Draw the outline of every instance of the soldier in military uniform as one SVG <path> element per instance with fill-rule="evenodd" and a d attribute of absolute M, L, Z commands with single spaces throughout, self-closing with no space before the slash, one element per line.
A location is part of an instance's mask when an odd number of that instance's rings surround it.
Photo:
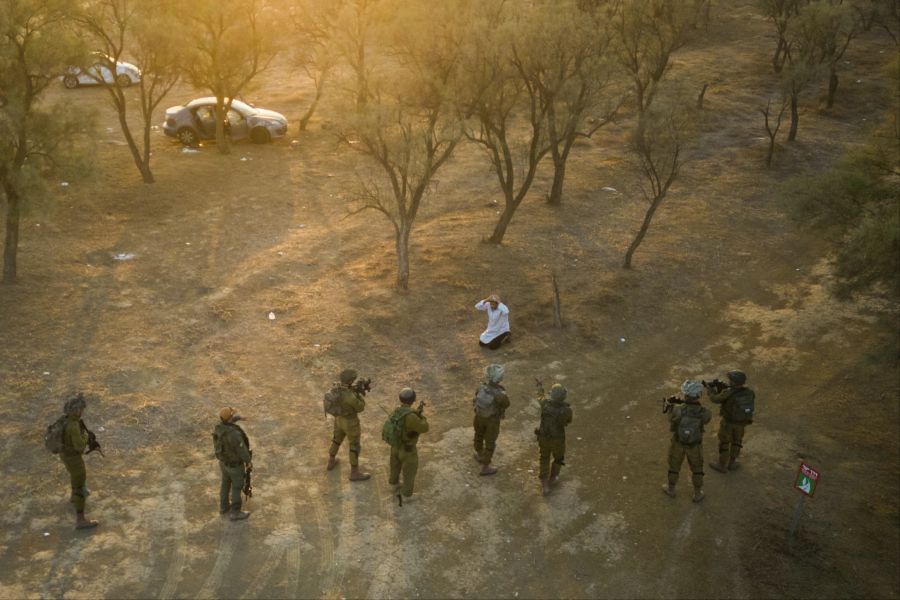
<path fill-rule="evenodd" d="M 681 387 L 684 403 L 674 406 L 669 415 L 670 427 L 672 434 L 668 459 L 668 481 L 663 486 L 663 492 L 670 497 L 675 497 L 675 488 L 684 459 L 687 458 L 692 474 L 692 482 L 694 490 L 693 501 L 700 502 L 704 499 L 703 486 L 703 467 L 702 436 L 704 431 L 704 425 L 710 421 L 711 413 L 708 408 L 701 406 L 699 401 L 703 388 L 700 382 L 693 380 L 685 380 Z"/>
<path fill-rule="evenodd" d="M 500 429 L 500 424 L 510 403 L 504 387 L 500 383 L 504 374 L 504 366 L 497 364 L 492 364 L 485 368 L 485 380 L 479 387 L 473 399 L 474 416 L 473 423 L 475 460 L 482 464 L 480 474 L 484 476 L 496 474 L 497 469 L 491 466 L 492 459 Z"/>
<path fill-rule="evenodd" d="M 535 429 L 540 451 L 540 465 L 539 476 L 542 487 L 542 494 L 546 496 L 550 493 L 551 485 L 557 481 L 561 468 L 564 464 L 565 452 L 565 429 L 572 421 L 572 410 L 569 404 L 565 402 L 568 390 L 558 383 L 551 387 L 549 400 L 545 395 L 541 387 L 538 398 L 541 410 L 539 427 Z M 553 459 L 552 467 L 550 463 L 551 455 Z"/>
<path fill-rule="evenodd" d="M 748 416 L 735 410 L 737 405 L 753 404 L 756 395 L 753 390 L 745 386 L 747 378 L 745 373 L 737 370 L 727 372 L 727 377 L 729 385 L 718 392 L 709 390 L 709 397 L 712 402 L 720 405 L 720 414 L 721 418 L 718 432 L 719 450 L 718 462 L 710 462 L 709 466 L 720 473 L 724 473 L 739 468 L 738 457 L 741 451 L 745 427 L 752 423 L 752 410 Z"/>
<path fill-rule="evenodd" d="M 352 387 L 358 376 L 357 370 L 345 369 L 340 373 L 342 414 L 334 417 L 333 439 L 329 451 L 327 470 L 332 471 L 336 464 L 338 450 L 346 437 L 349 441 L 349 461 L 351 468 L 349 481 L 364 481 L 370 479 L 370 474 L 359 471 L 359 455 L 361 448 L 361 428 L 358 414 L 365 409 L 365 398 Z"/>
<path fill-rule="evenodd" d="M 86 498 L 90 493 L 86 486 L 86 469 L 83 456 L 88 445 L 89 435 L 81 420 L 83 412 L 86 407 L 86 402 L 82 393 L 69 398 L 64 405 L 64 412 L 66 416 L 62 439 L 62 447 L 59 454 L 62 461 L 70 476 L 71 486 L 71 496 L 70 501 L 74 504 L 76 511 L 76 529 L 88 529 L 96 527 L 99 523 L 95 520 L 90 520 L 85 517 L 85 510 Z"/>
<path fill-rule="evenodd" d="M 234 521 L 247 519 L 250 513 L 242 510 L 242 494 L 247 468 L 252 468 L 252 453 L 249 447 L 249 441 L 246 434 L 241 427 L 236 424 L 241 418 L 234 408 L 227 407 L 222 409 L 219 414 L 220 421 L 216 426 L 213 433 L 214 447 L 216 457 L 219 461 L 221 475 L 220 498 L 220 514 L 229 516 L 230 520 Z"/>
<path fill-rule="evenodd" d="M 401 492 L 404 497 L 412 497 L 418 465 L 417 443 L 420 435 L 427 432 L 429 428 L 428 422 L 422 411 L 424 404 L 420 404 L 418 411 L 412 410 L 411 406 L 417 397 L 414 390 L 408 387 L 402 389 L 399 394 L 400 406 L 394 412 L 399 416 L 401 428 L 400 443 L 391 446 L 389 484 L 395 486 L 400 485 L 400 477 L 402 473 L 402 483 Z"/>

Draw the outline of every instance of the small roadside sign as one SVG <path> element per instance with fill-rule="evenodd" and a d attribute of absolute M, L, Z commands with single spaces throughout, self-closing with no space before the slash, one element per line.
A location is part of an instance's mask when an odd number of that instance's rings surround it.
<path fill-rule="evenodd" d="M 820 477 L 819 472 L 806 463 L 801 463 L 794 486 L 799 491 L 809 497 L 813 497 Z"/>

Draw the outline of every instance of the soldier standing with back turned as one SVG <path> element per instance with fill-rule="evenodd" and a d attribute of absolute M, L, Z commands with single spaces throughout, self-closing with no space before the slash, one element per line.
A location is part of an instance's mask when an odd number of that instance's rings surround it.
<path fill-rule="evenodd" d="M 510 404 L 505 388 L 500 384 L 504 374 L 504 366 L 497 364 L 492 364 L 485 368 L 485 381 L 479 387 L 473 399 L 474 416 L 473 420 L 475 460 L 482 465 L 480 475 L 484 476 L 496 474 L 497 469 L 491 466 L 492 459 L 500 429 L 500 422 Z"/>
<path fill-rule="evenodd" d="M 539 464 L 539 476 L 542 487 L 542 493 L 545 497 L 550 493 L 551 485 L 557 481 L 561 468 L 564 464 L 566 443 L 565 434 L 565 428 L 572 422 L 572 410 L 569 404 L 565 402 L 567 391 L 561 384 L 557 383 L 551 387 L 549 399 L 545 397 L 542 387 L 538 381 L 539 389 L 538 399 L 541 409 L 539 426 L 535 431 L 539 446 L 540 455 Z M 552 467 L 550 463 L 551 455 L 553 459 Z"/>
<path fill-rule="evenodd" d="M 745 386 L 747 376 L 741 371 L 735 370 L 727 372 L 728 386 L 717 392 L 713 390 L 708 390 L 709 396 L 712 402 L 720 405 L 720 414 L 721 418 L 718 435 L 719 445 L 719 451 L 718 462 L 710 462 L 709 466 L 720 473 L 724 473 L 739 468 L 737 460 L 741 451 L 745 427 L 752 423 L 754 411 L 755 395 L 753 390 Z"/>
<path fill-rule="evenodd" d="M 342 409 L 341 414 L 334 416 L 333 438 L 329 451 L 329 459 L 326 467 L 328 471 L 333 470 L 337 461 L 336 456 L 344 439 L 349 438 L 349 459 L 351 470 L 349 481 L 364 481 L 370 479 L 370 474 L 359 471 L 359 454 L 361 450 L 361 428 L 358 414 L 365 410 L 365 398 L 352 387 L 358 376 L 357 370 L 345 369 L 339 375 L 341 385 L 340 402 Z"/>
<path fill-rule="evenodd" d="M 216 457 L 219 461 L 221 475 L 220 498 L 220 514 L 229 516 L 230 520 L 235 521 L 247 519 L 250 513 L 242 510 L 242 495 L 246 474 L 246 469 L 252 468 L 252 453 L 249 447 L 249 441 L 246 434 L 241 427 L 236 424 L 241 418 L 234 408 L 227 407 L 222 409 L 219 414 L 220 421 L 216 426 L 213 433 L 214 449 Z"/>
<path fill-rule="evenodd" d="M 400 406 L 394 410 L 389 419 L 395 421 L 399 427 L 399 437 L 396 444 L 392 444 L 390 452 L 389 475 L 389 484 L 393 486 L 400 485 L 400 478 L 402 473 L 402 485 L 401 489 L 403 497 L 408 498 L 412 496 L 418 467 L 417 443 L 420 435 L 429 431 L 429 424 L 423 413 L 424 403 L 420 403 L 418 410 L 413 410 L 411 406 L 417 397 L 414 390 L 408 387 L 402 389 L 399 394 Z"/>
<path fill-rule="evenodd" d="M 704 499 L 703 480 L 704 480 L 702 442 L 704 426 L 711 418 L 711 413 L 708 408 L 701 406 L 699 400 L 704 389 L 700 382 L 693 380 L 685 380 L 682 385 L 683 403 L 675 406 L 670 413 L 669 420 L 672 433 L 668 461 L 668 481 L 663 486 L 663 492 L 670 497 L 675 497 L 675 488 L 684 459 L 687 458 L 692 474 L 692 482 L 694 490 L 693 500 L 696 504 Z"/>

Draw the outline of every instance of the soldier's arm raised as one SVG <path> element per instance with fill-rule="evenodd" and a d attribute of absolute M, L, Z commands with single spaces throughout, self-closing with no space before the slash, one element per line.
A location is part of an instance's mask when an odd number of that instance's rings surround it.
<path fill-rule="evenodd" d="M 429 431 L 429 425 L 425 416 L 417 413 L 410 413 L 406 418 L 405 427 L 408 431 L 412 431 L 420 434 Z"/>

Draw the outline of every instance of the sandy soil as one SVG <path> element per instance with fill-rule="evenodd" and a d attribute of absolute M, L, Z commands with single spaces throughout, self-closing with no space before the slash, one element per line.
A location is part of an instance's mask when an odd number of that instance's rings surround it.
<path fill-rule="evenodd" d="M 621 147 L 629 122 L 611 126 L 573 152 L 564 206 L 554 211 L 542 201 L 551 173 L 544 169 L 500 247 L 485 245 L 501 198 L 478 150 L 464 146 L 444 172 L 413 233 L 411 290 L 395 292 L 393 242 L 388 224 L 375 214 L 346 217 L 364 159 L 337 143 L 327 105 L 295 148 L 286 140 L 267 146 L 237 145 L 228 157 L 207 146 L 190 155 L 158 134 L 154 141 L 155 186 L 140 184 L 100 89 L 53 92 L 103 109 L 96 173 L 55 190 L 24 219 L 18 285 L 0 288 L 0 446 L 6 501 L 0 516 L 0 598 L 480 597 L 489 598 L 662 597 L 899 597 L 898 451 L 898 308 L 871 298 L 839 303 L 829 295 L 823 242 L 795 231 L 773 201 L 777 183 L 803 165 L 823 168 L 848 145 L 860 143 L 882 109 L 878 95 L 890 86 L 878 69 L 894 47 L 874 34 L 850 48 L 835 111 L 804 110 L 799 142 L 781 149 L 779 168 L 763 171 L 764 131 L 754 111 L 766 102 L 768 27 L 746 7 L 719 16 L 708 43 L 680 54 L 672 75 L 713 84 L 707 93 L 703 143 L 658 216 L 629 273 L 619 265 L 643 213 Z M 734 366 L 747 371 L 758 398 L 758 420 L 748 429 L 742 470 L 723 476 L 709 470 L 704 503 L 691 504 L 686 466 L 674 501 L 661 495 L 669 433 L 658 402 L 687 377 L 713 377 Z M 64 468 L 42 448 L 43 429 L 60 412 L 62 394 L 76 388 L 98 395 L 85 417 L 103 442 L 107 457 L 89 456 L 89 513 L 103 522 L 94 533 L 74 532 Z M 324 471 L 331 425 L 321 412 L 321 396 L 342 368 L 350 366 L 376 379 L 363 419 L 362 464 L 374 474 L 370 482 L 350 484 L 344 448 L 338 470 Z M 240 409 L 255 452 L 255 489 L 249 521 L 233 524 L 217 515 L 218 474 L 209 435 L 222 405 Z M 414 500 L 399 508 L 387 484 L 387 449 L 378 436 L 384 416 L 405 384 L 418 389 L 433 429 L 420 442 L 421 466 Z M 549 498 L 539 495 L 532 376 L 566 384 L 575 413 L 562 481 Z M 480 478 L 471 457 L 470 400 L 485 365 L 503 362 L 512 403 L 498 442 L 496 477 Z M 514 341 L 493 354 L 476 345 L 484 320 L 471 306 L 493 290 L 511 306 Z M 302 78 L 280 67 L 250 99 L 296 118 L 311 90 Z M 798 537 L 789 545 L 786 531 L 798 496 L 791 483 L 804 459 L 822 471 L 821 488 L 805 506 Z M 553 328 L 550 271 L 559 275 L 564 327 Z M 705 456 L 715 456 L 715 420 L 706 435 Z M 180 87 L 166 105 L 189 99 L 196 93 Z"/>

